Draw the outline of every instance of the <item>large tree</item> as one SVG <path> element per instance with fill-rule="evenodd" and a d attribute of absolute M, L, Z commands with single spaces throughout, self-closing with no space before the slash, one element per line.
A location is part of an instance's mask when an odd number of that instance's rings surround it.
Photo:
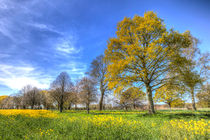
<path fill-rule="evenodd" d="M 70 77 L 67 72 L 63 72 L 59 74 L 55 81 L 52 82 L 51 87 L 51 95 L 53 99 L 57 102 L 58 106 L 58 107 L 61 113 L 63 110 L 63 106 L 65 102 L 69 97 L 70 94 L 72 90 L 73 85 L 71 81 Z"/>
<path fill-rule="evenodd" d="M 209 53 L 205 53 L 205 54 L 200 53 L 198 46 L 198 41 L 199 40 L 192 36 L 190 36 L 191 44 L 188 48 L 183 49 L 184 54 L 187 59 L 187 64 L 181 67 L 180 66 L 178 71 L 179 79 L 183 84 L 186 88 L 186 92 L 190 93 L 192 102 L 192 106 L 193 110 L 196 110 L 196 107 L 195 96 L 197 92 L 195 91 L 199 91 L 199 90 L 202 86 L 202 84 L 206 81 L 208 81 L 209 71 Z"/>
<path fill-rule="evenodd" d="M 107 83 L 105 80 L 105 75 L 107 72 L 107 61 L 104 60 L 104 56 L 103 55 L 99 55 L 101 56 L 95 57 L 97 58 L 93 60 L 90 67 L 90 71 L 89 73 L 94 79 L 95 80 L 97 81 L 100 91 L 101 97 L 100 96 L 99 106 L 99 110 L 102 110 L 103 108 L 104 95 L 108 92 Z"/>
<path fill-rule="evenodd" d="M 135 15 L 134 18 L 129 18 L 125 17 L 122 21 L 118 23 L 116 37 L 110 38 L 108 42 L 108 47 L 105 52 L 105 58 L 109 63 L 107 70 L 106 79 L 109 82 L 108 85 L 110 89 L 114 89 L 115 93 L 119 93 L 125 86 L 129 85 L 141 87 L 145 87 L 146 92 L 148 100 L 148 109 L 151 114 L 155 113 L 153 101 L 153 97 L 152 92 L 164 84 L 169 78 L 166 76 L 168 72 L 176 68 L 177 65 L 174 65 L 174 62 L 184 63 L 185 57 L 181 57 L 182 49 L 188 47 L 191 42 L 189 38 L 190 34 L 189 32 L 182 33 L 172 30 L 167 30 L 164 23 L 162 19 L 158 17 L 155 13 L 151 12 L 146 12 L 143 17 Z"/>

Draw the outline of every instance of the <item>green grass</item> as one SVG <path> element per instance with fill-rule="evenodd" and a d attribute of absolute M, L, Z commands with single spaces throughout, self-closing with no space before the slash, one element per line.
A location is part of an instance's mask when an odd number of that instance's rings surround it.
<path fill-rule="evenodd" d="M 58 118 L 43 118 L 45 117 L 33 118 L 27 117 L 20 115 L 12 116 L 8 116 L 0 115 L 0 139 L 12 140 L 15 139 L 50 139 L 48 140 L 57 139 L 62 140 L 73 139 L 77 140 L 82 139 L 114 139 L 112 140 L 121 139 L 134 139 L 132 140 L 141 139 L 149 140 L 152 139 L 182 139 L 186 138 L 191 139 L 208 139 L 208 134 L 203 135 L 197 134 L 193 134 L 183 131 L 179 128 L 172 128 L 165 122 L 169 122 L 171 120 L 183 120 L 187 122 L 191 120 L 198 121 L 202 119 L 208 124 L 210 113 L 209 111 L 199 111 L 195 112 L 189 111 L 159 111 L 154 115 L 148 115 L 147 112 L 132 111 L 128 112 L 122 111 L 93 111 L 92 110 L 90 114 L 86 114 L 86 111 L 66 111 L 63 113 L 53 112 L 58 114 Z M 95 120 L 93 119 L 107 118 L 109 117 L 115 120 L 109 120 L 104 123 L 100 124 L 101 120 Z M 162 128 L 166 126 L 168 128 Z"/>

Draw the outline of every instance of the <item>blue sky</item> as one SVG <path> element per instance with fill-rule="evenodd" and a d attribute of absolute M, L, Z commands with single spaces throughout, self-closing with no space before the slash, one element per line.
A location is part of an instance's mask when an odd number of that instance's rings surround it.
<path fill-rule="evenodd" d="M 148 0 L 144 1 L 136 0 L 0 0 L 0 95 L 12 94 L 21 89 L 24 85 L 29 84 L 42 88 L 48 88 L 50 84 L 60 72 L 67 71 L 73 80 L 82 77 L 87 70 L 91 61 L 97 56 L 103 53 L 106 46 L 107 40 L 111 37 L 115 36 L 116 26 L 118 22 L 122 20 L 125 16 L 132 17 L 136 14 L 142 16 L 145 11 L 154 11 L 163 19 L 168 28 L 173 28 L 181 32 L 186 30 L 190 30 L 194 36 L 201 40 L 200 48 L 202 52 L 209 51 L 210 39 L 210 2 L 203 0 L 185 0 L 169 1 Z"/>

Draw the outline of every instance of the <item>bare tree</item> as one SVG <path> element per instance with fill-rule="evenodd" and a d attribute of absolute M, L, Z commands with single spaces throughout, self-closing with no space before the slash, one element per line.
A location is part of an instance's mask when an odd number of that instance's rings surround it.
<path fill-rule="evenodd" d="M 96 96 L 97 92 L 97 90 L 95 86 L 95 82 L 93 81 L 94 80 L 87 77 L 84 77 L 80 80 L 79 85 L 79 90 L 81 102 L 82 103 L 86 105 L 87 112 L 89 115 L 90 105 L 92 102 L 96 102 L 97 100 Z"/>
<path fill-rule="evenodd" d="M 13 96 L 13 103 L 16 109 L 20 109 L 22 105 L 21 102 L 22 104 L 22 98 L 21 94 L 17 94 Z"/>
<path fill-rule="evenodd" d="M 50 97 L 50 92 L 47 90 L 41 90 L 40 93 L 41 97 L 40 95 L 41 99 L 40 97 L 41 102 L 40 100 L 41 105 L 43 105 L 46 110 L 47 108 L 47 110 L 54 107 L 53 104 L 53 100 L 51 96 Z"/>
<path fill-rule="evenodd" d="M 22 108 L 25 109 L 27 108 L 27 104 L 28 102 L 26 97 L 28 96 L 26 96 L 28 92 L 32 89 L 32 86 L 31 85 L 27 85 L 23 87 L 20 92 L 22 97 Z"/>
<path fill-rule="evenodd" d="M 35 87 L 33 87 L 29 85 L 25 86 L 22 90 L 23 98 L 25 106 L 26 105 L 30 106 L 32 110 L 33 109 L 35 108 L 33 107 L 40 105 L 40 96 L 39 89 Z"/>
<path fill-rule="evenodd" d="M 105 80 L 105 75 L 107 72 L 107 63 L 104 59 L 104 57 L 105 56 L 101 55 L 97 57 L 95 57 L 97 58 L 93 60 L 90 67 L 90 73 L 89 71 L 90 76 L 91 76 L 96 80 L 100 90 L 101 98 L 100 96 L 99 106 L 99 110 L 102 110 L 103 108 L 103 102 L 105 93 L 109 92 L 108 91 L 107 82 Z"/>
<path fill-rule="evenodd" d="M 35 87 L 30 86 L 26 86 L 26 91 L 23 95 L 23 97 L 27 106 L 28 105 L 32 108 L 30 109 L 34 109 L 34 107 L 40 105 L 40 96 L 39 89 Z"/>
<path fill-rule="evenodd" d="M 0 105 L 2 105 L 0 107 L 4 109 L 12 109 L 16 108 L 16 106 L 14 102 L 14 96 L 8 96 L 2 100 Z"/>
<path fill-rule="evenodd" d="M 57 102 L 58 106 L 58 107 L 60 110 L 61 113 L 63 110 L 63 106 L 66 100 L 68 99 L 73 86 L 72 82 L 71 81 L 70 76 L 65 72 L 61 72 L 63 73 L 60 73 L 56 79 L 56 80 L 52 82 L 51 87 L 51 95 L 53 99 Z"/>
<path fill-rule="evenodd" d="M 67 101 L 67 108 L 70 109 L 71 109 L 72 105 L 74 105 L 76 110 L 77 106 L 78 102 L 79 104 L 79 96 L 78 89 L 78 85 L 77 85 L 73 86 L 73 87 L 69 97 Z"/>

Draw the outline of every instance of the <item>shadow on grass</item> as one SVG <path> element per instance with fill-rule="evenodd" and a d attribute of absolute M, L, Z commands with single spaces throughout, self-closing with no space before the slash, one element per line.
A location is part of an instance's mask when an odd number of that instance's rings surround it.
<path fill-rule="evenodd" d="M 98 113 L 100 112 L 92 112 L 89 114 L 94 115 L 125 115 L 123 113 L 119 113 L 115 114 L 115 113 L 104 112 Z"/>
<path fill-rule="evenodd" d="M 157 113 L 153 115 L 147 113 L 143 114 L 138 114 L 137 117 L 142 117 L 151 118 L 155 118 L 170 119 L 168 120 L 173 119 L 196 119 L 194 118 L 199 119 L 209 119 L 210 117 L 210 113 L 206 112 L 208 113 L 204 113 L 204 112 L 199 114 L 193 113 L 175 113 L 177 112 L 171 113 L 166 112 L 164 113 Z"/>

